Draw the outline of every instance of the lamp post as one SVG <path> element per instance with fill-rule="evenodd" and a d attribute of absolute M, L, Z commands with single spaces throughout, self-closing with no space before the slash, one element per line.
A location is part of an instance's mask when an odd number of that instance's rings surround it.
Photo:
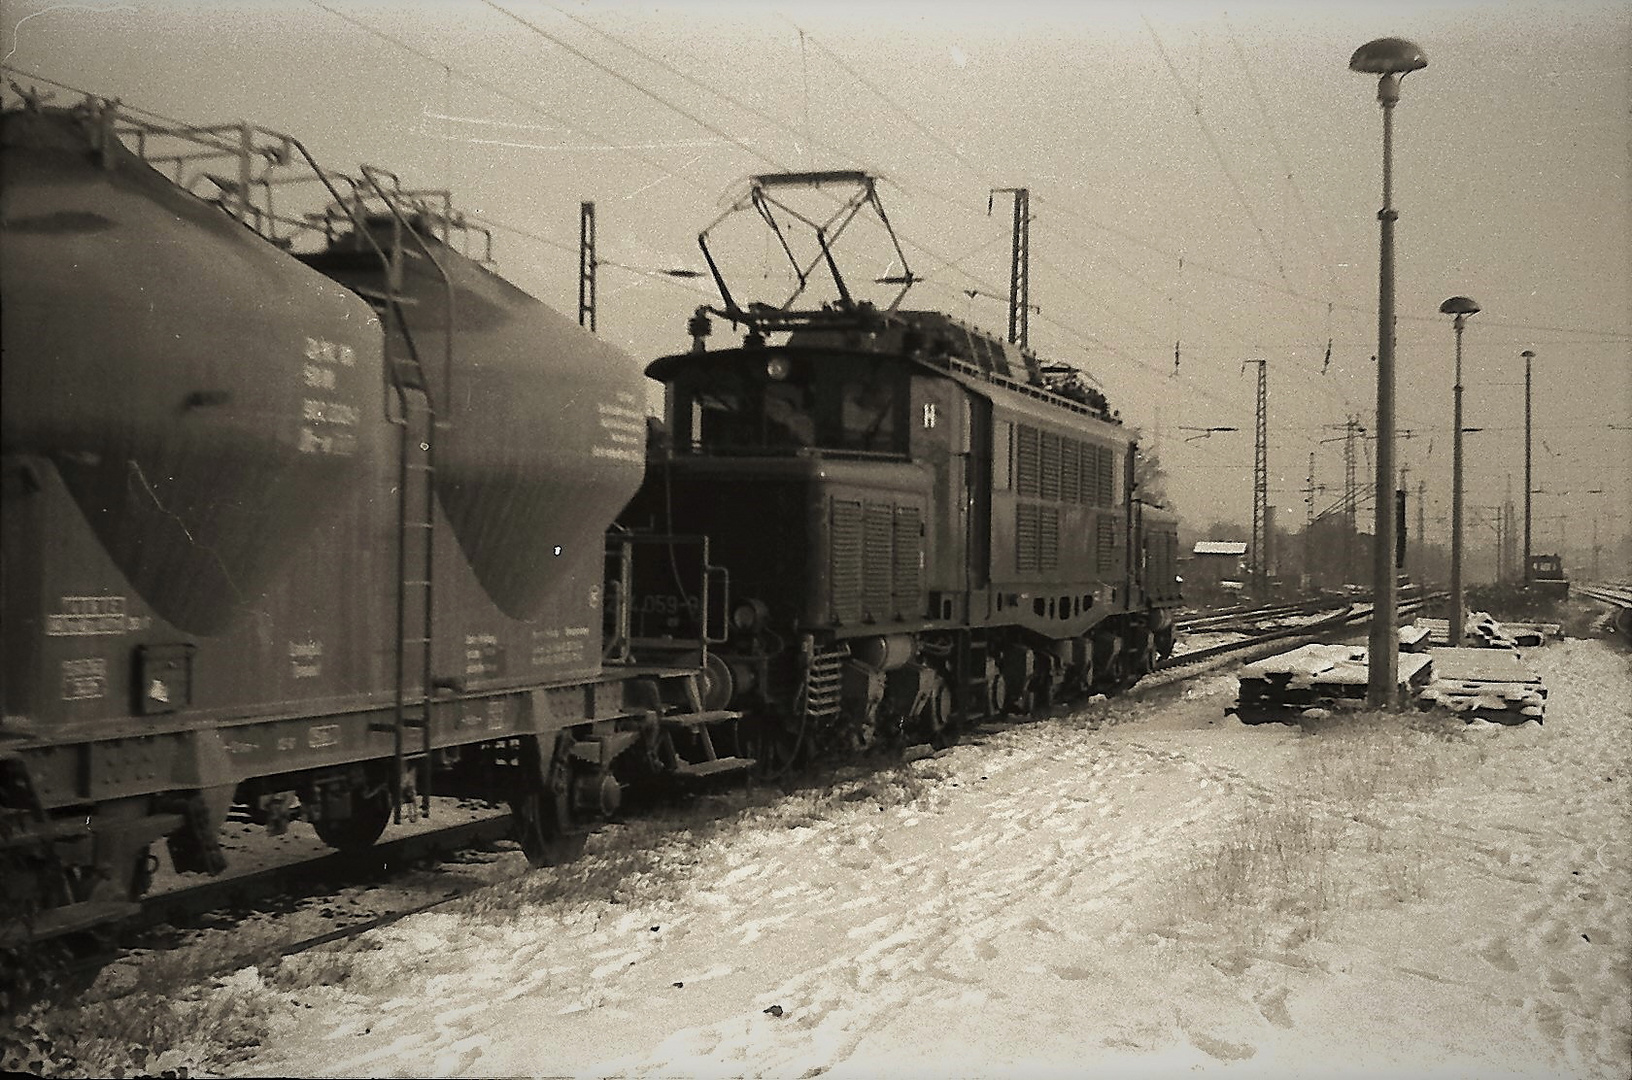
<path fill-rule="evenodd" d="M 1531 560 L 1532 550 L 1532 450 L 1531 446 L 1532 426 L 1531 401 L 1532 377 L 1532 362 L 1536 355 L 1533 350 L 1527 349 L 1520 353 L 1525 362 L 1525 474 L 1524 527 L 1524 561 L 1522 569 L 1523 581 L 1528 588 L 1532 580 Z"/>
<path fill-rule="evenodd" d="M 1383 112 L 1382 207 L 1377 216 L 1380 223 L 1380 249 L 1376 435 L 1377 443 L 1373 553 L 1373 611 L 1369 634 L 1367 702 L 1374 708 L 1386 707 L 1393 702 L 1398 668 L 1397 595 L 1393 553 L 1395 502 L 1393 495 L 1395 418 L 1394 261 L 1394 223 L 1399 215 L 1391 205 L 1392 114 L 1403 74 L 1426 67 L 1427 60 L 1419 46 L 1400 38 L 1378 38 L 1361 46 L 1352 56 L 1348 67 L 1355 72 L 1378 75 L 1378 100 Z"/>
<path fill-rule="evenodd" d="M 1455 371 L 1453 391 L 1453 470 L 1450 608 L 1448 623 L 1448 646 L 1461 647 L 1464 621 L 1463 567 L 1463 437 L 1465 430 L 1463 424 L 1462 337 L 1466 319 L 1480 311 L 1479 305 L 1467 296 L 1452 296 L 1440 305 L 1439 312 L 1454 316 L 1455 350 Z"/>

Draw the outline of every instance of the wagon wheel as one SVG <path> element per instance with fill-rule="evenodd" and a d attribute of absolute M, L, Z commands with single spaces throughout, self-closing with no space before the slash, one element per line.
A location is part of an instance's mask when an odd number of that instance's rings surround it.
<path fill-rule="evenodd" d="M 515 835 L 530 865 L 537 867 L 559 865 L 570 862 L 582 854 L 588 833 L 574 821 L 571 803 L 570 734 L 562 732 L 558 737 L 547 765 L 530 768 L 522 791 L 510 800 Z"/>
<path fill-rule="evenodd" d="M 159 862 L 158 858 L 153 854 L 151 845 L 143 845 L 137 851 L 128 889 L 128 898 L 133 901 L 140 900 L 150 890 Z"/>
<path fill-rule="evenodd" d="M 329 846 L 342 851 L 359 851 L 372 846 L 382 833 L 392 817 L 393 807 L 389 785 L 381 781 L 376 770 L 370 770 L 367 783 L 363 787 L 353 788 L 350 794 L 350 814 L 343 818 L 333 818 L 326 815 L 318 817 L 311 824 L 321 840 Z"/>

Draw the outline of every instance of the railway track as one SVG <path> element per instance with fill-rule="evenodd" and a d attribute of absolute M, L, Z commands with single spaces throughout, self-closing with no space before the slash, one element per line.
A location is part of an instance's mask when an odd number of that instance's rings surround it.
<path fill-rule="evenodd" d="M 1632 639 L 1632 582 L 1618 581 L 1580 585 L 1576 586 L 1576 594 L 1604 604 L 1611 609 L 1613 624 L 1617 632 Z"/>
<path fill-rule="evenodd" d="M 495 811 L 493 815 L 380 842 L 361 853 L 333 851 L 314 859 L 260 869 L 233 876 L 209 879 L 145 897 L 139 914 L 127 926 L 139 932 L 163 924 L 182 926 L 214 911 L 249 908 L 270 899 L 296 892 L 312 893 L 341 884 L 360 884 L 389 878 L 403 869 L 511 838 L 513 828 L 509 813 Z"/>
<path fill-rule="evenodd" d="M 510 814 L 496 811 L 492 815 L 379 842 L 362 853 L 334 851 L 316 858 L 193 883 L 143 898 L 140 912 L 120 927 L 117 943 L 59 966 L 56 985 L 64 990 L 88 985 L 96 971 L 125 956 L 157 926 L 198 928 L 203 921 L 226 914 L 229 919 L 276 900 L 286 905 L 334 895 L 341 889 L 386 881 L 408 869 L 447 859 L 460 852 L 491 846 L 512 836 Z M 1242 622 L 1330 612 L 1325 617 L 1298 625 L 1248 633 L 1241 639 L 1173 655 L 1135 689 L 1155 690 L 1196 677 L 1233 657 L 1270 652 L 1285 646 L 1289 639 L 1319 640 L 1371 616 L 1370 604 L 1348 602 L 1334 608 L 1330 599 L 1223 613 L 1180 625 L 1212 627 L 1227 618 Z M 446 890 L 440 895 L 287 941 L 228 952 L 199 976 L 206 978 L 253 964 L 263 965 L 323 945 L 352 938 L 414 914 L 439 908 L 491 883 L 484 881 Z M 1402 616 L 1419 609 L 1425 598 L 1415 597 L 1400 603 Z M 137 991 L 138 986 L 97 995 L 96 1000 L 114 1000 Z"/>
<path fill-rule="evenodd" d="M 1219 631 L 1233 627 L 1249 627 L 1255 623 L 1273 619 L 1295 617 L 1347 605 L 1349 599 L 1324 598 L 1292 603 L 1233 608 L 1178 620 L 1175 628 L 1179 634 Z"/>
<path fill-rule="evenodd" d="M 1180 634 L 1216 631 L 1237 626 L 1250 628 L 1256 623 L 1274 619 L 1294 617 L 1339 609 L 1355 604 L 1369 604 L 1370 594 L 1359 594 L 1352 596 L 1325 596 L 1291 602 L 1265 605 L 1240 605 L 1176 620 L 1176 629 Z M 1421 599 L 1423 594 L 1420 585 L 1401 585 L 1399 597 L 1400 604 Z"/>
<path fill-rule="evenodd" d="M 1158 670 L 1180 669 L 1206 661 L 1252 650 L 1264 645 L 1301 637 L 1316 640 L 1332 631 L 1371 617 L 1373 606 L 1369 603 L 1357 602 L 1344 605 L 1326 617 L 1315 621 L 1261 631 L 1240 640 L 1183 652 L 1177 652 L 1159 665 Z M 1441 594 L 1418 594 L 1400 600 L 1397 613 L 1402 617 L 1418 613 L 1428 601 L 1435 599 Z M 1322 608 L 1306 605 L 1291 605 L 1300 609 L 1297 613 L 1310 614 Z M 1180 623 L 1181 633 L 1190 624 Z M 1329 610 L 1332 602 L 1328 600 L 1324 603 Z M 1263 615 L 1267 619 L 1275 616 Z"/>

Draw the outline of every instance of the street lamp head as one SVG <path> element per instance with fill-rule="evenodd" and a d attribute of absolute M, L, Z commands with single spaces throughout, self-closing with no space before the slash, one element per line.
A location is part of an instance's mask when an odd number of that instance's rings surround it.
<path fill-rule="evenodd" d="M 1378 102 L 1388 111 L 1399 99 L 1400 79 L 1406 73 L 1426 67 L 1427 61 L 1419 46 L 1400 38 L 1381 38 L 1367 43 L 1355 51 L 1350 61 L 1350 69 L 1358 72 L 1378 75 Z"/>
<path fill-rule="evenodd" d="M 1463 296 L 1454 296 L 1445 300 L 1439 307 L 1440 313 L 1449 315 L 1466 316 L 1476 314 L 1481 310 L 1478 304 L 1470 298 Z"/>
<path fill-rule="evenodd" d="M 1427 60 L 1421 49 L 1412 42 L 1396 37 L 1386 37 L 1373 40 L 1363 45 L 1354 52 L 1349 63 L 1350 69 L 1357 72 L 1381 75 L 1401 75 L 1427 66 Z"/>
<path fill-rule="evenodd" d="M 1521 352 L 1521 357 L 1527 360 L 1531 360 L 1535 358 L 1536 354 L 1533 350 L 1526 349 Z"/>

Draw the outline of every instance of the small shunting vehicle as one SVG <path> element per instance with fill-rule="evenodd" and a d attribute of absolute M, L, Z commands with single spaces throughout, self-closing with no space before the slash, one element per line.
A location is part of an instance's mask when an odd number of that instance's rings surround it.
<path fill-rule="evenodd" d="M 1569 595 L 1569 581 L 1563 569 L 1562 557 L 1557 554 L 1532 554 L 1529 559 L 1528 580 L 1529 587 L 1542 595 L 1559 600 L 1567 599 Z"/>

